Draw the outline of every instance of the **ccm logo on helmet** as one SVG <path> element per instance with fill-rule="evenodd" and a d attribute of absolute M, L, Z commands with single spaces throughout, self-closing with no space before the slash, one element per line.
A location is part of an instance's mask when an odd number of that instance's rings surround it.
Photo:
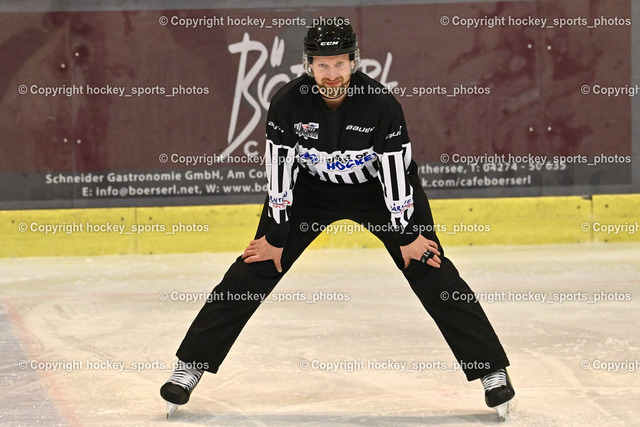
<path fill-rule="evenodd" d="M 323 46 L 329 46 L 338 45 L 339 43 L 339 41 L 327 41 L 323 42 L 320 42 L 320 45 Z"/>

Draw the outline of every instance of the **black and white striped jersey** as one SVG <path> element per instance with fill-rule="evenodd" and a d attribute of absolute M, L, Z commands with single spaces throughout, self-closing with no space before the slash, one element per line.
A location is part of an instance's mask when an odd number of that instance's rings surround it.
<path fill-rule="evenodd" d="M 306 75 L 289 82 L 273 96 L 268 113 L 266 130 L 266 161 L 269 199 L 268 206 L 269 216 L 279 225 L 287 224 L 293 202 L 293 190 L 300 167 L 320 180 L 338 184 L 359 184 L 373 180 L 379 180 L 390 215 L 390 225 L 405 230 L 410 223 L 413 211 L 413 193 L 406 174 L 411 161 L 411 146 L 401 106 L 392 95 L 383 92 L 384 86 L 361 72 L 352 75 L 348 94 L 343 103 L 335 112 L 329 109 L 317 91 L 314 80 Z M 277 246 L 282 246 L 284 237 L 282 232 L 267 233 L 267 239 Z"/>

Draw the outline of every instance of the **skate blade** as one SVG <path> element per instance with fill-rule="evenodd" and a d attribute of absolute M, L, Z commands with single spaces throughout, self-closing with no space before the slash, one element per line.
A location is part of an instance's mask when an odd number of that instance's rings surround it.
<path fill-rule="evenodd" d="M 493 408 L 495 409 L 498 416 L 502 421 L 506 421 L 509 419 L 515 408 L 514 402 L 513 399 L 509 401 L 495 407 Z"/>
<path fill-rule="evenodd" d="M 166 412 L 167 410 L 166 418 L 169 419 L 172 414 L 175 413 L 179 406 L 175 404 L 168 402 L 166 402 Z"/>

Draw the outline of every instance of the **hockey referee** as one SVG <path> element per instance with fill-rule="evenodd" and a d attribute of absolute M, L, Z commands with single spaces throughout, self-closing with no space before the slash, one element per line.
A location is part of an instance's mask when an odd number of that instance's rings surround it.
<path fill-rule="evenodd" d="M 191 325 L 176 354 L 179 360 L 174 372 L 161 389 L 161 395 L 168 403 L 167 416 L 187 402 L 204 371 L 216 373 L 247 321 L 305 249 L 326 226 L 338 220 L 349 219 L 372 231 L 382 242 L 426 310 L 436 323 L 469 381 L 482 379 L 487 406 L 496 408 L 502 417 L 509 409 L 509 402 L 515 394 L 506 372 L 509 361 L 498 338 L 479 303 L 441 298 L 443 292 L 473 294 L 445 253 L 434 231 L 434 222 L 428 200 L 419 180 L 402 107 L 383 85 L 358 70 L 360 57 L 356 35 L 347 19 L 333 25 L 321 24 L 308 29 L 304 42 L 303 65 L 306 73 L 283 86 L 271 99 L 266 125 L 266 169 L 268 192 L 255 237 L 213 290 L 216 295 L 260 295 L 260 298 L 213 298 L 205 304 Z"/>

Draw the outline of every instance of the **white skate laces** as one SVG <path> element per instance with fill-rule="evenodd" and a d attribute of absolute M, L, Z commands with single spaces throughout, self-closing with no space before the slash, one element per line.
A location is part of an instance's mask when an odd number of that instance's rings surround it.
<path fill-rule="evenodd" d="M 507 387 L 507 381 L 506 372 L 503 368 L 482 377 L 481 381 L 484 388 L 485 392 L 496 388 L 503 387 Z"/>
<path fill-rule="evenodd" d="M 175 384 L 180 386 L 184 388 L 190 392 L 198 383 L 203 374 L 203 370 L 196 369 L 192 367 L 188 364 L 180 360 L 179 360 L 173 373 L 167 382 Z"/>

